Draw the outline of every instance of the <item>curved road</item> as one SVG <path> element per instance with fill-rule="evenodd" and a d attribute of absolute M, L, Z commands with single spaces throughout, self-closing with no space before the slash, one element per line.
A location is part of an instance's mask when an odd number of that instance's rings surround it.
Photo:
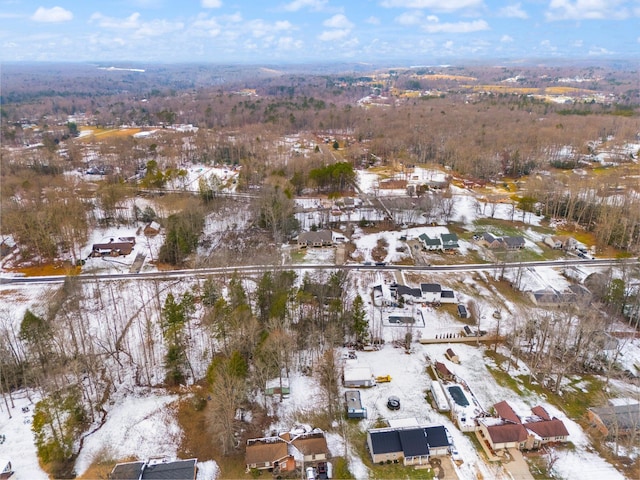
<path fill-rule="evenodd" d="M 380 264 L 367 265 L 361 264 L 332 265 L 320 264 L 259 265 L 192 269 L 155 272 L 103 274 L 81 274 L 76 277 L 82 281 L 100 281 L 136 279 L 162 279 L 180 277 L 204 277 L 214 275 L 227 275 L 236 271 L 240 273 L 257 274 L 276 269 L 282 269 L 300 271 L 313 270 L 395 270 L 425 272 L 458 272 L 515 268 L 585 266 L 603 266 L 640 265 L 638 257 L 627 259 L 587 259 L 522 262 L 517 262 L 423 266 Z M 24 277 L 18 276 L 0 276 L 0 284 L 11 284 L 62 283 L 66 276 L 51 276 Z"/>

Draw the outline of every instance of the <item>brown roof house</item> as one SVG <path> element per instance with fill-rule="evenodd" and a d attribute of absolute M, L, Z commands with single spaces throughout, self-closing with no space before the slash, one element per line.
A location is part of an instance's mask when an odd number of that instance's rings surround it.
<path fill-rule="evenodd" d="M 304 232 L 300 233 L 298 237 L 297 244 L 299 248 L 331 246 L 333 246 L 333 235 L 332 231 L 328 230 L 320 230 L 318 231 L 312 231 Z"/>
<path fill-rule="evenodd" d="M 245 454 L 245 462 L 247 471 L 252 469 L 263 470 L 268 470 L 275 473 L 293 471 L 296 467 L 294 458 L 289 452 L 289 446 L 288 441 L 281 436 L 265 437 L 267 438 L 248 439 Z"/>
<path fill-rule="evenodd" d="M 542 406 L 532 407 L 533 416 L 520 418 L 507 402 L 503 401 L 494 405 L 497 417 L 488 417 L 479 419 L 480 434 L 489 444 L 494 451 L 509 448 L 527 449 L 527 450 L 540 448 L 544 444 L 556 442 L 564 442 L 568 441 L 569 432 L 561 420 L 550 416 Z"/>
<path fill-rule="evenodd" d="M 125 256 L 131 253 L 135 244 L 135 237 L 119 237 L 116 242 L 113 238 L 107 243 L 103 243 L 93 244 L 91 256 L 95 257 L 108 256 Z"/>
<path fill-rule="evenodd" d="M 302 460 L 305 464 L 310 462 L 323 461 L 327 460 L 329 457 L 329 451 L 324 432 L 316 430 L 311 432 L 298 435 L 293 438 L 290 443 L 296 449 L 293 453 L 296 458 L 298 451 L 302 456 Z"/>
<path fill-rule="evenodd" d="M 245 462 L 247 471 L 253 469 L 270 471 L 276 474 L 295 470 L 297 465 L 303 465 L 329 459 L 329 451 L 324 432 L 318 429 L 309 432 L 305 432 L 297 434 L 289 432 L 284 433 L 277 436 L 253 439 L 248 440 L 245 453 Z"/>

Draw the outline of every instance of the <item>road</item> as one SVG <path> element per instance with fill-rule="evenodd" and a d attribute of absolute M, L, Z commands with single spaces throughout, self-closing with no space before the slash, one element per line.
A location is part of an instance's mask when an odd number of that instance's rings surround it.
<path fill-rule="evenodd" d="M 516 268 L 581 266 L 586 267 L 602 267 L 638 264 L 639 258 L 630 259 L 600 259 L 584 260 L 586 259 L 522 262 L 422 266 L 400 265 L 374 265 L 352 264 L 340 265 L 310 264 L 266 265 L 238 266 L 177 270 L 154 272 L 102 274 L 81 274 L 76 277 L 82 281 L 104 281 L 136 279 L 159 279 L 189 277 L 205 277 L 219 275 L 228 275 L 234 272 L 249 274 L 259 274 L 266 271 L 281 270 L 308 271 L 328 270 L 383 271 L 396 271 L 433 273 L 444 272 L 459 272 Z M 63 283 L 66 277 L 62 275 L 56 276 L 41 276 L 27 277 L 0 275 L 0 284 L 10 284 L 15 285 L 45 283 Z"/>

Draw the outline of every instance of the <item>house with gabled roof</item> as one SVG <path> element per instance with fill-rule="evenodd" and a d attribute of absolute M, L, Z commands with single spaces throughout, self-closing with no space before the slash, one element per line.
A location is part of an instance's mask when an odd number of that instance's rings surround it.
<path fill-rule="evenodd" d="M 109 476 L 110 480 L 160 480 L 164 479 L 179 480 L 195 480 L 197 473 L 197 459 L 177 460 L 169 460 L 165 458 L 157 458 L 146 461 L 129 462 L 116 464 Z"/>
<path fill-rule="evenodd" d="M 311 432 L 298 435 L 293 438 L 290 443 L 296 450 L 302 454 L 303 459 L 303 463 L 322 461 L 326 461 L 329 457 L 329 450 L 324 432 L 317 430 Z"/>
<path fill-rule="evenodd" d="M 458 238 L 455 233 L 448 233 L 442 234 L 440 236 L 442 243 L 442 250 L 448 251 L 455 250 L 459 248 Z"/>
<path fill-rule="evenodd" d="M 550 416 L 542 406 L 532 407 L 532 416 L 522 419 L 505 400 L 494 405 L 497 417 L 487 417 L 478 419 L 480 433 L 494 451 L 507 448 L 530 449 L 536 449 L 547 443 L 562 442 L 568 441 L 569 433 L 561 419 Z"/>
<path fill-rule="evenodd" d="M 442 240 L 439 238 L 432 238 L 427 235 L 423 233 L 418 236 L 418 238 L 422 243 L 424 249 L 429 251 L 442 250 Z"/>
<path fill-rule="evenodd" d="M 607 437 L 625 435 L 640 431 L 640 403 L 628 403 L 620 405 L 610 405 L 602 407 L 590 408 L 587 411 L 587 416 L 591 424 Z"/>
<path fill-rule="evenodd" d="M 253 469 L 270 471 L 276 474 L 293 471 L 297 466 L 319 461 L 326 461 L 330 454 L 324 432 L 316 428 L 315 430 L 298 434 L 286 432 L 276 436 L 252 439 L 247 440 L 245 455 L 245 462 L 247 471 Z"/>
<path fill-rule="evenodd" d="M 268 470 L 276 472 L 285 472 L 295 470 L 296 467 L 294 457 L 289 453 L 288 442 L 280 436 L 275 436 L 271 437 L 248 439 L 245 452 L 245 462 L 247 471 L 252 469 L 263 470 Z"/>
<path fill-rule="evenodd" d="M 309 231 L 303 232 L 298 235 L 297 244 L 298 248 L 316 247 L 333 246 L 333 232 L 329 230 L 319 230 L 317 231 Z"/>
<path fill-rule="evenodd" d="M 429 303 L 440 303 L 441 297 L 441 293 L 442 289 L 440 284 L 432 283 L 421 283 L 420 286 L 422 301 Z"/>
<path fill-rule="evenodd" d="M 422 426 L 391 427 L 371 429 L 367 430 L 367 444 L 373 463 L 380 463 L 390 461 L 402 461 L 405 466 L 418 465 L 428 465 L 431 456 L 443 456 L 448 453 L 450 444 L 445 427 L 440 425 Z"/>

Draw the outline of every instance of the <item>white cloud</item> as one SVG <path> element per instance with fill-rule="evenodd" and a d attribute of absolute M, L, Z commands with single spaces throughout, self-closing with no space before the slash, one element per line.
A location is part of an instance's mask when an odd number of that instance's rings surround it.
<path fill-rule="evenodd" d="M 327 3 L 327 0 L 293 0 L 293 1 L 283 6 L 284 11 L 292 11 L 290 12 L 298 11 L 304 8 L 309 8 L 310 10 L 319 11 L 323 9 Z"/>
<path fill-rule="evenodd" d="M 258 38 L 266 36 L 278 31 L 280 32 L 293 30 L 293 26 L 290 22 L 286 21 L 278 21 L 274 23 L 269 23 L 264 21 L 260 19 L 256 19 L 248 22 L 246 28 L 251 31 L 253 36 Z"/>
<path fill-rule="evenodd" d="M 172 22 L 165 20 L 154 20 L 150 22 L 144 22 L 135 32 L 134 36 L 138 38 L 145 37 L 155 37 L 181 30 L 185 27 L 182 22 Z"/>
<path fill-rule="evenodd" d="M 511 43 L 515 40 L 510 36 L 505 34 L 505 35 L 502 36 L 500 40 L 501 43 Z"/>
<path fill-rule="evenodd" d="M 463 9 L 483 7 L 483 0 L 381 0 L 380 5 L 387 8 L 427 9 L 439 11 L 453 11 Z"/>
<path fill-rule="evenodd" d="M 331 41 L 339 40 L 345 38 L 351 32 L 347 28 L 342 30 L 331 30 L 322 32 L 318 37 L 319 40 L 324 42 Z"/>
<path fill-rule="evenodd" d="M 295 50 L 299 50 L 303 47 L 303 43 L 301 40 L 297 40 L 291 37 L 280 37 L 277 42 L 277 46 L 278 50 L 284 50 L 288 51 Z"/>
<path fill-rule="evenodd" d="M 421 23 L 423 20 L 423 15 L 421 11 L 408 11 L 410 12 L 405 12 L 395 18 L 395 22 L 404 25 L 415 25 Z"/>
<path fill-rule="evenodd" d="M 449 23 L 429 22 L 422 27 L 427 33 L 467 33 L 488 30 L 490 29 L 488 23 L 483 20 L 475 20 L 477 21 Z"/>
<path fill-rule="evenodd" d="M 626 0 L 551 0 L 547 12 L 545 13 L 546 19 L 550 21 L 567 20 L 611 19 L 624 19 L 629 16 L 629 12 L 623 5 Z"/>
<path fill-rule="evenodd" d="M 39 22 L 43 22 L 52 23 L 60 22 L 69 21 L 73 19 L 73 13 L 58 6 L 56 6 L 51 8 L 39 7 L 34 13 L 31 17 L 31 20 Z"/>
<path fill-rule="evenodd" d="M 222 5 L 222 1 L 220 0 L 201 0 L 201 4 L 202 8 L 220 8 Z"/>
<path fill-rule="evenodd" d="M 591 56 L 600 56 L 611 55 L 615 53 L 603 47 L 602 47 L 593 47 L 589 49 L 588 55 Z"/>
<path fill-rule="evenodd" d="M 366 24 L 367 23 L 373 25 L 379 25 L 381 22 L 379 18 L 374 16 L 371 16 L 364 20 Z"/>
<path fill-rule="evenodd" d="M 123 19 L 105 16 L 99 12 L 93 13 L 90 18 L 90 22 L 97 22 L 98 26 L 103 28 L 120 29 L 135 29 L 140 28 L 141 24 L 139 21 L 140 13 L 136 12 Z"/>
<path fill-rule="evenodd" d="M 528 19 L 528 13 L 522 9 L 520 3 L 515 4 L 509 5 L 499 10 L 499 15 L 504 17 L 513 18 Z"/>
<path fill-rule="evenodd" d="M 344 14 L 337 14 L 332 17 L 324 21 L 323 25 L 329 28 L 342 29 L 350 29 L 353 27 L 353 23 L 348 20 Z"/>

